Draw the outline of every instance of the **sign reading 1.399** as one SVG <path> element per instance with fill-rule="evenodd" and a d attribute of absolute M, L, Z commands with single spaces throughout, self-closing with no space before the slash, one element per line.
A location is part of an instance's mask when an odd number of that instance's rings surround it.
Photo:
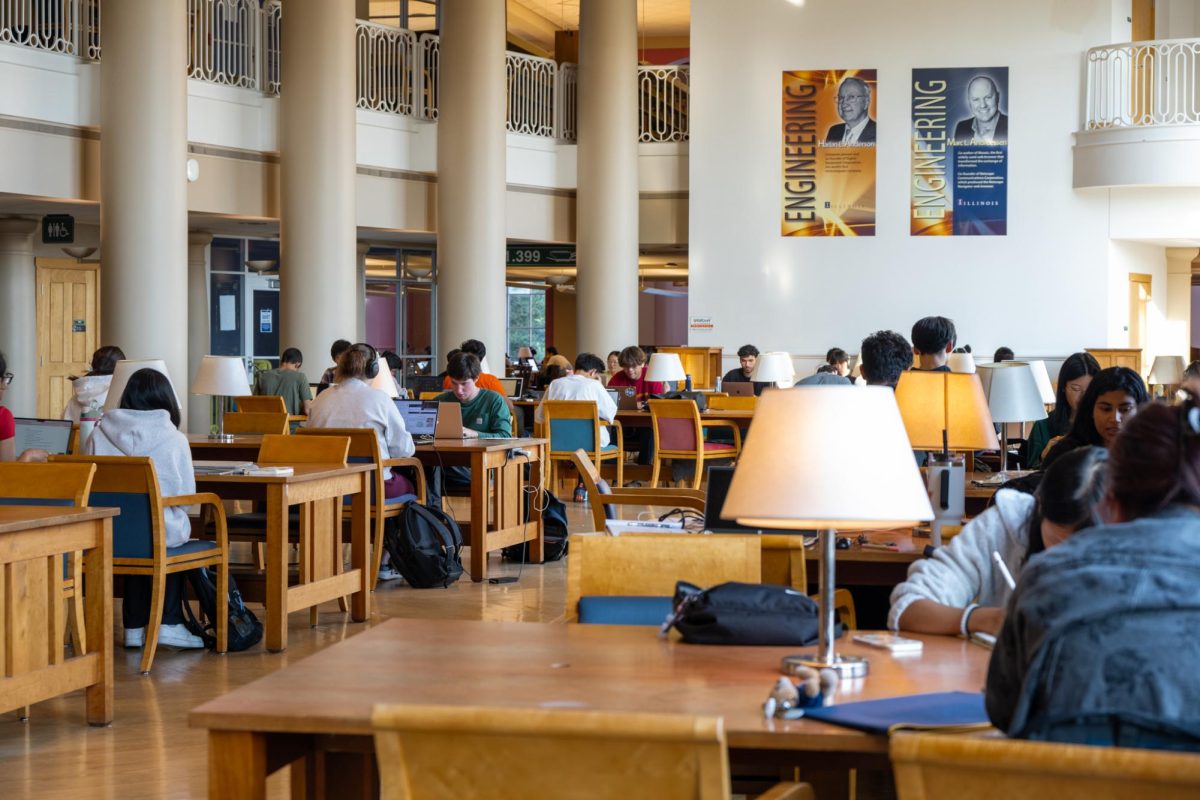
<path fill-rule="evenodd" d="M 42 220 L 42 242 L 48 244 L 73 244 L 74 240 L 75 221 L 73 216 L 64 214 L 45 215 Z"/>
<path fill-rule="evenodd" d="M 576 249 L 574 243 L 565 245 L 507 245 L 506 265 L 511 266 L 576 266 Z"/>

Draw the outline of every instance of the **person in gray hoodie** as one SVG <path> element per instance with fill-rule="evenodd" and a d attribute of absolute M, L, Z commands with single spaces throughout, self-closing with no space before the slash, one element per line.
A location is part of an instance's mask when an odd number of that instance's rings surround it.
<path fill-rule="evenodd" d="M 68 401 L 61 418 L 79 422 L 83 417 L 98 418 L 105 404 L 116 363 L 126 357 L 119 347 L 110 345 L 99 348 L 93 355 L 91 362 L 91 369 L 84 375 L 71 380 L 72 396 Z"/>
<path fill-rule="evenodd" d="M 163 498 L 195 493 L 195 478 L 188 439 L 178 429 L 181 417 L 174 391 L 168 379 L 158 371 L 147 368 L 132 373 L 121 398 L 120 407 L 105 414 L 85 446 L 85 453 L 106 456 L 138 456 L 151 458 Z M 185 648 L 203 648 L 203 641 L 189 632 L 184 624 L 182 608 L 185 573 L 176 573 L 166 577 L 162 624 L 159 631 L 159 644 Z M 141 647 L 145 640 L 145 627 L 149 620 L 152 580 L 147 576 L 126 576 L 122 612 L 125 647 Z M 191 527 L 185 508 L 167 508 L 163 510 L 167 548 L 178 547 L 190 539 Z"/>

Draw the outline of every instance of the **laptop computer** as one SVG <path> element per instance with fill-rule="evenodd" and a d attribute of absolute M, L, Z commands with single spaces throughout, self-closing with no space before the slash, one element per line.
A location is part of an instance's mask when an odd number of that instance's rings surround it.
<path fill-rule="evenodd" d="M 612 400 L 614 404 L 619 404 L 620 396 L 621 393 L 615 389 L 607 389 L 606 391 Z"/>
<path fill-rule="evenodd" d="M 439 406 L 434 434 L 434 440 L 462 440 L 464 436 L 464 427 L 462 419 L 462 406 L 456 402 L 443 402 L 435 404 Z M 522 437 L 489 437 L 486 441 L 490 442 L 518 440 Z"/>
<path fill-rule="evenodd" d="M 745 396 L 754 396 L 754 382 L 723 382 L 722 389 L 726 394 L 732 397 Z"/>
<path fill-rule="evenodd" d="M 713 466 L 708 468 L 704 524 L 705 530 L 715 533 L 761 533 L 761 529 L 744 526 L 733 520 L 722 519 L 720 514 L 730 487 L 735 468 L 731 466 Z"/>
<path fill-rule="evenodd" d="M 440 404 L 436 401 L 429 401 L 402 399 L 396 399 L 394 402 L 405 424 L 406 429 L 415 440 L 428 441 L 433 439 L 438 421 Z"/>
<path fill-rule="evenodd" d="M 617 399 L 618 410 L 638 410 L 638 401 L 636 387 L 619 387 L 615 390 L 618 394 Z"/>
<path fill-rule="evenodd" d="M 15 418 L 15 452 L 18 456 L 26 449 L 41 449 L 53 455 L 67 454 L 73 425 L 72 420 L 58 420 L 34 418 Z"/>
<path fill-rule="evenodd" d="M 498 379 L 502 386 L 504 387 L 506 396 L 511 399 L 517 399 L 521 397 L 524 383 L 523 377 L 505 377 Z"/>

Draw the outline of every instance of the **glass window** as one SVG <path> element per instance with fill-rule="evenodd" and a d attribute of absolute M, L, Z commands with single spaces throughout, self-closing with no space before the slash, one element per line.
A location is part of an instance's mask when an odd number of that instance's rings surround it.
<path fill-rule="evenodd" d="M 546 291 L 523 287 L 509 286 L 508 291 L 508 331 L 507 352 L 514 359 L 521 346 L 534 347 L 539 356 L 545 353 L 546 325 Z"/>

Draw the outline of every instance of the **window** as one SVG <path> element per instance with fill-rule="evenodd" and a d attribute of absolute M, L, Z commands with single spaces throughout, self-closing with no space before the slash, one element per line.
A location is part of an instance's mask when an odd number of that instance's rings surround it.
<path fill-rule="evenodd" d="M 520 347 L 527 346 L 534 348 L 540 358 L 545 352 L 546 328 L 546 291 L 522 287 L 508 286 L 507 353 L 515 359 Z"/>

